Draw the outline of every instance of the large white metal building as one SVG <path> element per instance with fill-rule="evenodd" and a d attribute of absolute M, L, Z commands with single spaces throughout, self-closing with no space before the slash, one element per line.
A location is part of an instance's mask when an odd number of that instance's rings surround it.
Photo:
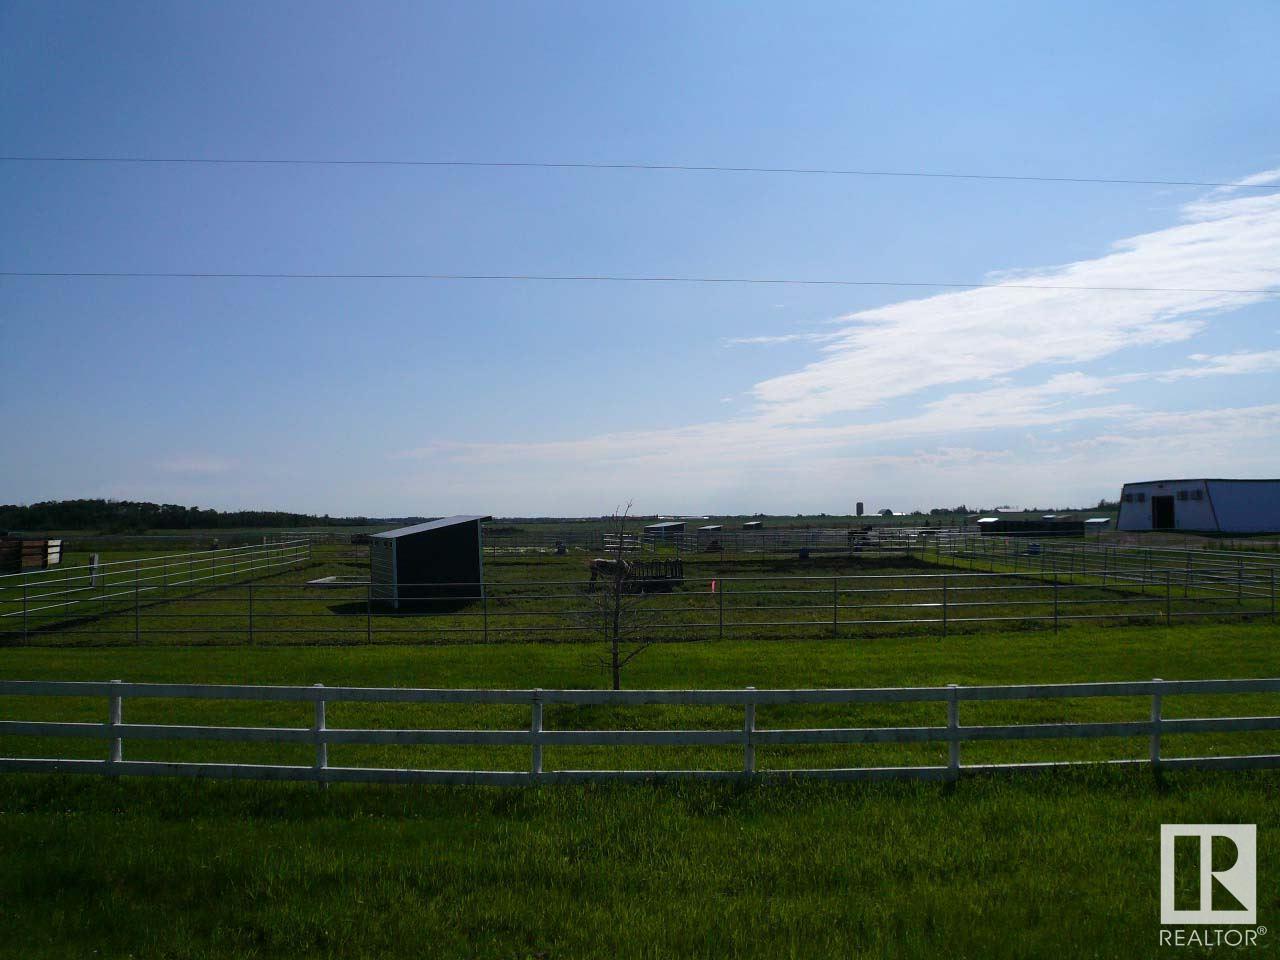
<path fill-rule="evenodd" d="M 1242 534 L 1280 532 L 1280 479 L 1243 480 L 1239 479 L 1180 479 L 1127 483 L 1123 486 L 1117 528 L 1128 531 L 1173 530 L 1192 532 L 1214 532 Z"/>

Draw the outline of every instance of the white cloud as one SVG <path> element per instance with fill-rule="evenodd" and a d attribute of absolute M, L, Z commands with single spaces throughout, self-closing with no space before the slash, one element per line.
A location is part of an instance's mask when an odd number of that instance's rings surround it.
<path fill-rule="evenodd" d="M 1183 208 L 1183 224 L 1120 241 L 1107 256 L 1053 268 L 1020 272 L 1003 285 L 907 301 L 846 316 L 849 324 L 823 352 L 827 355 L 800 370 L 763 381 L 753 389 L 762 417 L 779 422 L 805 421 L 863 409 L 931 387 L 985 379 L 1047 363 L 1086 363 L 1130 347 L 1184 341 L 1202 330 L 1209 315 L 1263 301 L 1266 294 L 1199 291 L 1252 290 L 1280 285 L 1280 195 L 1221 198 L 1196 202 Z M 1013 283 L 1049 286 L 1177 288 L 1169 291 L 1033 290 L 1009 285 Z"/>
<path fill-rule="evenodd" d="M 1192 355 L 1189 359 L 1196 362 L 1197 366 L 1172 369 L 1156 375 L 1156 379 L 1166 382 L 1189 378 L 1200 378 L 1208 376 L 1266 373 L 1280 371 L 1280 349 L 1270 351 L 1238 351 L 1233 353 L 1213 356 L 1201 354 Z"/>
<path fill-rule="evenodd" d="M 822 343 L 840 339 L 843 335 L 839 333 L 795 333 L 779 335 L 766 335 L 746 337 L 730 338 L 724 341 L 728 345 L 771 345 L 802 342 Z"/>

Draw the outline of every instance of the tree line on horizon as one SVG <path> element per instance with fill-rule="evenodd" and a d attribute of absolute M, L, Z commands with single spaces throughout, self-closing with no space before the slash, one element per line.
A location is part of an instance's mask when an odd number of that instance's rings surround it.
<path fill-rule="evenodd" d="M 378 522 L 376 519 L 361 517 L 337 518 L 280 511 L 256 510 L 221 511 L 214 509 L 136 501 L 97 499 L 57 500 L 24 505 L 10 504 L 0 505 L 0 530 L 92 530 L 114 533 L 150 530 L 179 530 L 269 527 L 314 527 L 359 525 Z"/>

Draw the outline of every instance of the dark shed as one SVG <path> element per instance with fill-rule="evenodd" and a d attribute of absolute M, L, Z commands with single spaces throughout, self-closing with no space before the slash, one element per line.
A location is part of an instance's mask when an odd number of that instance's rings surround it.
<path fill-rule="evenodd" d="M 480 598 L 483 579 L 482 524 L 493 517 L 462 514 L 375 534 L 370 537 L 370 578 L 373 599 L 391 601 L 397 608 L 403 600 L 449 598 Z"/>

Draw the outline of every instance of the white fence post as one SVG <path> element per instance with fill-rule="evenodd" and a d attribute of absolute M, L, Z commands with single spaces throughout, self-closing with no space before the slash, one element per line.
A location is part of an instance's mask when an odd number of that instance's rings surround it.
<path fill-rule="evenodd" d="M 122 698 L 118 692 L 112 692 L 109 703 L 109 720 L 108 725 L 109 731 L 112 735 L 110 741 L 109 762 L 113 764 L 122 762 L 122 739 L 118 734 L 118 729 L 122 722 Z M 113 680 L 112 685 L 122 684 L 122 680 Z"/>
<path fill-rule="evenodd" d="M 1159 777 L 1161 770 L 1161 735 L 1162 713 L 1162 696 L 1159 685 L 1163 682 L 1160 678 L 1154 678 L 1153 682 L 1156 686 L 1152 693 L 1151 706 L 1150 761 L 1154 773 Z"/>
<path fill-rule="evenodd" d="M 948 716 L 947 720 L 949 748 L 948 765 L 948 779 L 953 782 L 959 780 L 960 768 L 959 711 L 958 688 L 957 684 L 948 684 Z"/>
<path fill-rule="evenodd" d="M 324 738 L 324 733 L 326 729 L 326 703 L 324 697 L 323 684 L 318 683 L 313 686 L 317 691 L 317 698 L 314 705 L 314 717 L 312 730 L 315 743 L 315 759 L 314 766 L 317 781 L 325 785 L 325 771 L 328 766 L 328 755 L 327 742 Z"/>
<path fill-rule="evenodd" d="M 755 687 L 749 686 L 746 690 L 743 730 L 743 773 L 750 777 L 756 773 L 756 762 L 754 738 L 756 706 L 754 696 Z"/>
<path fill-rule="evenodd" d="M 542 742 L 543 720 L 544 707 L 541 688 L 533 690 L 530 729 L 532 740 L 530 773 L 532 779 L 539 780 L 543 771 Z"/>

